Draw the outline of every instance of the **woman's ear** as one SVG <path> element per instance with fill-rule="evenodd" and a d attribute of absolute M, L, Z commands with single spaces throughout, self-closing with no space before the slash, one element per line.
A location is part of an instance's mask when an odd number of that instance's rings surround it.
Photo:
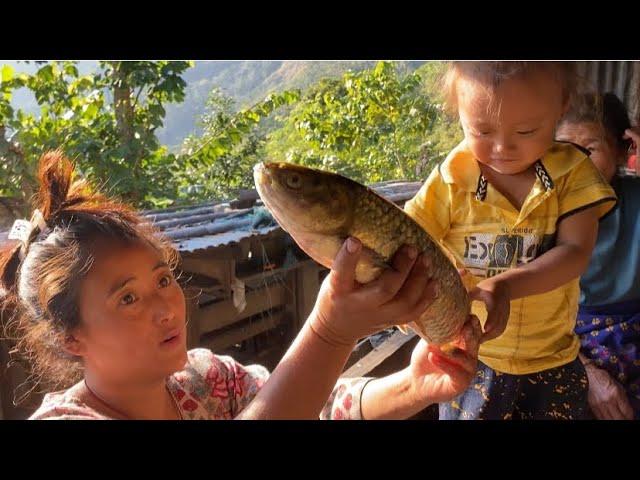
<path fill-rule="evenodd" d="M 86 346 L 84 341 L 75 332 L 72 334 L 67 334 L 64 339 L 63 347 L 66 352 L 74 356 L 84 356 L 86 352 Z"/>

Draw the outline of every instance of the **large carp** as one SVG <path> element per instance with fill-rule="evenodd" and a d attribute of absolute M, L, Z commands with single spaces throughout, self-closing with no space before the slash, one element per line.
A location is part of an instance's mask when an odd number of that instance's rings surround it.
<path fill-rule="evenodd" d="M 410 325 L 421 337 L 431 343 L 442 345 L 454 339 L 467 319 L 470 312 L 470 301 L 458 271 L 438 244 L 430 237 L 428 233 L 400 208 L 365 186 L 343 176 L 328 172 L 286 163 L 261 163 L 254 166 L 254 179 L 257 190 L 263 202 L 281 226 L 312 259 L 329 268 L 345 239 L 349 236 L 357 237 L 365 248 L 356 269 L 356 280 L 361 283 L 367 283 L 378 277 L 384 268 L 389 268 L 389 262 L 397 250 L 404 244 L 415 246 L 421 252 L 425 252 L 431 257 L 433 277 L 439 283 L 439 295 L 418 319 Z"/>

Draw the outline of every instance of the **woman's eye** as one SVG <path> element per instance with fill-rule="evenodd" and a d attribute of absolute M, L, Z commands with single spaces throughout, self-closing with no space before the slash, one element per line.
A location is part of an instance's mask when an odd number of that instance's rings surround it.
<path fill-rule="evenodd" d="M 123 296 L 120 303 L 124 305 L 129 305 L 135 302 L 136 299 L 134 295 L 129 293 Z"/>
<path fill-rule="evenodd" d="M 161 287 L 166 287 L 170 285 L 172 280 L 170 276 L 168 275 L 164 275 L 166 276 L 161 277 L 160 282 L 159 281 Z"/>

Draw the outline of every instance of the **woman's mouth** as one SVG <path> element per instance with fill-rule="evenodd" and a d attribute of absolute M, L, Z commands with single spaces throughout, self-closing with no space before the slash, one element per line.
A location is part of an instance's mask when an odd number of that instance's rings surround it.
<path fill-rule="evenodd" d="M 161 341 L 161 346 L 172 346 L 177 345 L 181 337 L 181 333 L 179 330 L 175 330 L 171 332 Z"/>

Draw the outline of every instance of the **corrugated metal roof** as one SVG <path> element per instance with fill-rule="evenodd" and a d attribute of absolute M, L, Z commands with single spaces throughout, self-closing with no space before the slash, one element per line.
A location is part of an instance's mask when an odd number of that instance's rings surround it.
<path fill-rule="evenodd" d="M 209 249 L 216 248 L 238 243 L 243 240 L 250 239 L 254 237 L 263 237 L 274 231 L 279 230 L 280 226 L 271 226 L 257 229 L 245 230 L 241 230 L 237 229 L 213 235 L 207 235 L 199 237 L 193 237 L 179 240 L 175 242 L 176 247 L 178 251 L 192 253 Z"/>
<path fill-rule="evenodd" d="M 144 211 L 143 215 L 150 220 L 167 236 L 173 240 L 178 251 L 191 253 L 204 250 L 218 248 L 237 243 L 250 238 L 264 236 L 281 229 L 266 213 L 259 197 L 251 208 L 232 208 L 233 202 L 212 202 L 185 207 L 162 210 Z M 410 182 L 397 180 L 378 183 L 371 186 L 377 193 L 390 200 L 400 204 L 413 197 L 420 187 L 422 182 Z M 252 197 L 257 199 L 257 193 Z"/>

